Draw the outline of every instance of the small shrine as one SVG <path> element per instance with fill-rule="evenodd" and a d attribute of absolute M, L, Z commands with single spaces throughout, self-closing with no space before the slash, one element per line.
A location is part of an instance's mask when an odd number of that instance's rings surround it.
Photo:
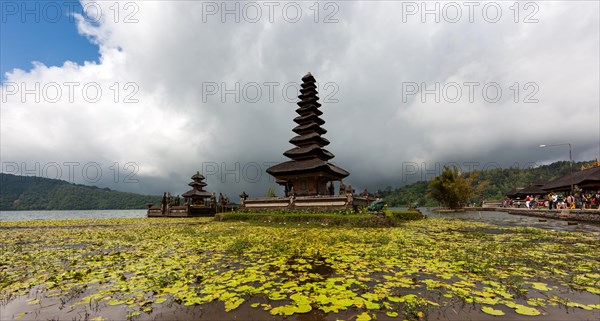
<path fill-rule="evenodd" d="M 186 217 L 209 216 L 214 216 L 217 212 L 230 211 L 234 210 L 237 206 L 229 203 L 229 199 L 220 193 L 219 194 L 218 204 L 216 199 L 215 194 L 204 190 L 207 185 L 204 181 L 205 177 L 197 171 L 191 178 L 193 181 L 188 184 L 192 189 L 182 194 L 184 202 L 183 205 L 179 196 L 171 198 L 171 194 L 165 192 L 160 205 L 149 205 L 147 213 L 148 217 Z"/>
<path fill-rule="evenodd" d="M 215 198 L 212 193 L 203 190 L 203 188 L 208 185 L 204 181 L 205 177 L 199 173 L 199 171 L 191 177 L 192 181 L 188 185 L 192 187 L 192 189 L 182 194 L 185 200 L 185 204 L 189 204 L 191 206 L 197 206 L 201 207 L 210 206 L 210 201 L 211 197 Z"/>

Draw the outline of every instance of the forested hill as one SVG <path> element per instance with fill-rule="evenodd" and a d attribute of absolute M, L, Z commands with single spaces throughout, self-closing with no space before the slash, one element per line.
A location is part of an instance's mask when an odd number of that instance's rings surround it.
<path fill-rule="evenodd" d="M 146 209 L 148 203 L 159 204 L 160 196 L 150 196 L 116 191 L 105 188 L 75 184 L 60 180 L 28 176 L 22 176 L 0 173 L 0 210 L 60 210 L 127 209 Z"/>
<path fill-rule="evenodd" d="M 523 188 L 528 186 L 535 182 L 542 181 L 549 181 L 568 174 L 570 171 L 570 166 L 568 161 L 563 161 L 532 168 L 497 168 L 479 172 L 479 181 L 487 181 L 487 185 L 483 191 L 486 200 L 501 200 L 507 192 L 515 188 Z M 386 201 L 389 206 L 404 206 L 410 203 L 417 203 L 421 206 L 434 206 L 438 204 L 427 196 L 428 182 L 422 181 L 394 189 L 388 187 L 383 191 L 379 191 Z M 589 165 L 595 161 L 588 161 L 586 162 L 575 162 L 573 165 L 573 171 L 579 171 L 582 165 Z"/>

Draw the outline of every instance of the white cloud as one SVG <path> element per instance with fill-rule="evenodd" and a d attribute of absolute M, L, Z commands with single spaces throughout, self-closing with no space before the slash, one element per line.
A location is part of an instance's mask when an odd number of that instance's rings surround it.
<path fill-rule="evenodd" d="M 321 98 L 337 98 L 339 103 L 324 103 L 322 108 L 335 163 L 351 172 L 349 180 L 358 189 L 402 184 L 403 163 L 496 162 L 507 166 L 562 158 L 567 153 L 560 149 L 538 149 L 539 143 L 572 142 L 577 159 L 593 158 L 599 147 L 599 3 L 538 2 L 537 23 L 515 23 L 511 3 L 502 4 L 503 14 L 498 23 L 487 23 L 476 6 L 473 24 L 469 22 L 465 6 L 459 23 L 422 21 L 418 15 L 403 17 L 403 2 L 341 2 L 327 9 L 321 4 L 318 24 L 310 3 L 301 2 L 303 17 L 296 23 L 287 22 L 280 11 L 287 3 L 278 3 L 271 24 L 264 2 L 255 3 L 264 10 L 258 23 L 236 22 L 231 14 L 223 24 L 219 15 L 206 15 L 207 2 L 169 1 L 137 2 L 136 23 L 115 22 L 107 13 L 99 24 L 91 24 L 80 18 L 78 31 L 100 45 L 100 62 L 78 65 L 68 62 L 57 68 L 38 64 L 28 72 L 16 70 L 6 76 L 3 96 L 10 90 L 7 83 L 28 86 L 78 82 L 73 103 L 64 92 L 60 102 L 33 102 L 33 96 L 8 95 L 1 108 L 2 163 L 40 165 L 40 172 L 48 162 L 80 162 L 79 171 L 87 162 L 96 161 L 103 170 L 102 179 L 95 184 L 145 193 L 185 192 L 189 176 L 197 170 L 210 170 L 208 190 L 222 191 L 233 197 L 245 190 L 253 196 L 264 194 L 268 185 L 275 185 L 264 171 L 266 162 L 280 162 L 292 136 L 295 103 L 286 102 L 282 89 L 286 83 L 296 83 L 310 70 L 321 84 Z M 425 82 L 428 88 L 454 83 L 462 85 L 462 100 L 452 104 L 442 95 L 438 104 L 430 94 L 423 102 L 419 93 L 403 99 L 403 84 Z M 497 83 L 503 91 L 500 101 L 490 104 L 480 92 L 484 84 Z M 238 83 L 242 92 L 237 103 L 233 94 L 206 95 L 205 86 L 217 84 L 220 91 L 223 83 L 230 90 Z M 85 84 L 97 84 L 104 93 L 98 102 L 88 103 L 80 90 Z M 124 183 L 122 178 L 134 168 L 123 168 L 128 163 L 136 164 L 138 184 Z M 479 82 L 471 103 L 464 82 Z M 252 92 L 255 83 L 263 94 L 257 102 L 247 101 Z M 538 103 L 524 103 L 524 98 L 536 90 Z M 269 82 L 277 82 L 272 101 L 268 98 Z M 96 2 L 109 14 L 112 2 Z M 328 14 L 333 14 L 338 23 L 322 23 Z M 519 82 L 519 97 L 515 103 L 513 84 Z M 262 170 L 259 182 L 254 182 L 256 165 Z M 80 172 L 74 180 L 90 184 Z M 125 103 L 128 93 L 139 102 Z M 115 176 L 114 162 L 120 165 L 118 180 Z M 116 82 L 120 90 L 115 103 Z"/>

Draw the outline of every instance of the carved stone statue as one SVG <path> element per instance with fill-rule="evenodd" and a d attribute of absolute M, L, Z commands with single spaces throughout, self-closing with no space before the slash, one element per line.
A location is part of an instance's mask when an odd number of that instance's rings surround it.
<path fill-rule="evenodd" d="M 369 197 L 370 194 L 369 193 L 367 189 L 365 187 L 364 191 L 359 195 L 365 197 Z"/>
<path fill-rule="evenodd" d="M 215 208 L 216 204 L 216 199 L 214 191 L 211 195 L 210 200 L 210 206 L 211 208 Z"/>
<path fill-rule="evenodd" d="M 352 187 L 352 185 L 348 185 L 347 190 L 346 188 L 346 193 L 350 194 L 354 194 L 355 191 L 354 190 Z"/>
<path fill-rule="evenodd" d="M 344 181 L 340 181 L 339 191 L 339 195 L 345 195 L 346 193 L 346 185 L 342 182 Z"/>
<path fill-rule="evenodd" d="M 244 207 L 245 201 L 248 197 L 248 194 L 245 193 L 245 190 L 243 193 L 239 195 L 240 199 L 240 203 L 242 207 L 243 205 Z"/>

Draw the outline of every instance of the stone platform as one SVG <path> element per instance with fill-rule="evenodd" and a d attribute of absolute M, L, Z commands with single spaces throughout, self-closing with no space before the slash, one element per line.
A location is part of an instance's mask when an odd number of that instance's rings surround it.
<path fill-rule="evenodd" d="M 327 211 L 343 209 L 350 209 L 357 212 L 361 207 L 365 207 L 375 200 L 373 197 L 357 196 L 348 194 L 346 195 L 335 195 L 331 196 L 327 195 L 313 196 L 283 197 L 268 197 L 262 198 L 246 199 L 239 209 L 253 210 L 257 211 L 266 210 L 318 210 Z"/>

